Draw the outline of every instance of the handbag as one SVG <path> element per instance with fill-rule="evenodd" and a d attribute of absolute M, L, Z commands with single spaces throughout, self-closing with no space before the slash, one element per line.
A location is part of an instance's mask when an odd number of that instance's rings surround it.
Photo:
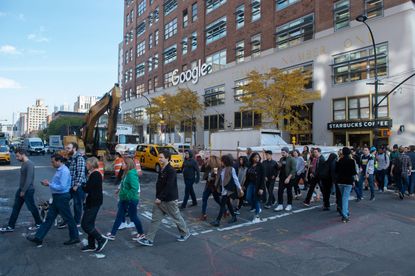
<path fill-rule="evenodd" d="M 224 186 L 225 189 L 230 192 L 236 192 L 236 185 L 234 181 L 233 177 L 231 177 L 229 182 L 225 185 Z"/>

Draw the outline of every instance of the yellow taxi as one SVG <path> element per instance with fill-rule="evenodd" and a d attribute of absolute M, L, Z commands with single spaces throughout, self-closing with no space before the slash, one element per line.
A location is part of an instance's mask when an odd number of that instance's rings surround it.
<path fill-rule="evenodd" d="M 1 146 L 0 149 L 0 162 L 8 164 L 10 164 L 10 153 L 8 147 L 4 146 Z"/>
<path fill-rule="evenodd" d="M 142 167 L 150 169 L 154 169 L 157 172 L 159 172 L 161 168 L 158 157 L 159 153 L 166 150 L 171 153 L 171 159 L 170 163 L 173 168 L 177 170 L 181 170 L 183 165 L 183 158 L 174 147 L 170 146 L 165 146 L 153 144 L 141 144 L 137 146 L 135 154 L 135 158 L 139 160 Z"/>

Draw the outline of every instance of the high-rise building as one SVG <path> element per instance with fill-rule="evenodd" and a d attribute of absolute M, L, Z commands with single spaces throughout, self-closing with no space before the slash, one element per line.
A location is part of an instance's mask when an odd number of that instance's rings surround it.
<path fill-rule="evenodd" d="M 19 113 L 19 125 L 18 130 L 19 128 L 19 135 L 17 136 L 24 136 L 27 132 L 28 134 L 28 127 L 27 122 L 28 122 L 27 118 L 27 114 L 26 112 L 23 112 Z"/>
<path fill-rule="evenodd" d="M 76 112 L 87 113 L 91 107 L 92 106 L 99 100 L 99 97 L 95 96 L 79 96 L 78 95 L 77 100 L 74 105 L 74 112 Z"/>
<path fill-rule="evenodd" d="M 226 130 L 252 129 L 262 127 L 267 119 L 248 111 L 241 112 L 242 85 L 246 81 L 247 73 L 253 70 L 263 73 L 274 67 L 289 71 L 298 68 L 311 77 L 307 89 L 320 91 L 321 99 L 308 103 L 309 111 L 303 116 L 312 122 L 310 129 L 284 134 L 285 139 L 295 135 L 300 143 L 359 145 L 371 144 L 373 140 L 374 109 L 375 95 L 373 82 L 376 71 L 381 83 L 378 95 L 379 100 L 398 83 L 415 71 L 415 55 L 415 22 L 415 2 L 410 0 L 338 0 L 328 1 L 306 0 L 153 0 L 126 0 L 124 9 L 122 101 L 122 114 L 143 114 L 142 110 L 148 105 L 147 100 L 139 95 L 145 94 L 149 98 L 166 93 L 174 94 L 179 87 L 186 87 L 198 93 L 205 106 L 204 123 L 197 126 L 197 144 L 209 145 L 210 132 Z M 392 135 L 383 137 L 381 143 L 390 143 L 406 144 L 415 139 L 415 85 L 414 78 L 402 85 L 402 93 L 385 98 L 378 108 L 378 116 L 384 130 Z M 355 20 L 361 14 L 368 17 L 366 22 L 373 32 L 377 51 L 377 67 L 375 68 L 372 40 L 365 25 Z M 208 66 L 212 69 L 206 74 L 197 78 L 192 75 L 204 66 Z"/>
<path fill-rule="evenodd" d="M 42 99 L 36 99 L 36 104 L 32 106 L 27 108 L 27 132 L 30 133 L 31 131 L 35 131 L 40 130 L 42 126 L 46 121 L 46 119 L 48 111 L 48 107 L 44 105 L 44 103 Z"/>

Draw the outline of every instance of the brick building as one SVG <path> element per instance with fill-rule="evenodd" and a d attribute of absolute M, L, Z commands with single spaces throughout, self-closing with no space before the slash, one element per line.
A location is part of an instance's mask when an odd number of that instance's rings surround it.
<path fill-rule="evenodd" d="M 389 91 L 402 79 L 414 72 L 414 23 L 415 8 L 412 0 L 330 0 L 326 1 L 294 0 L 125 0 L 122 88 L 122 111 L 124 115 L 145 116 L 144 110 L 148 103 L 140 94 L 150 98 L 165 93 L 175 93 L 178 87 L 188 87 L 198 93 L 205 104 L 204 124 L 197 127 L 196 143 L 208 146 L 210 133 L 214 131 L 246 129 L 258 127 L 267 119 L 257 118 L 255 114 L 240 113 L 240 87 L 250 70 L 264 72 L 273 67 L 284 69 L 300 68 L 312 76 L 309 88 L 321 91 L 321 100 L 310 103 L 310 112 L 306 115 L 312 120 L 312 129 L 301 133 L 284 133 L 285 139 L 294 134 L 301 143 L 334 144 L 355 144 L 371 143 L 373 135 L 367 126 L 373 121 L 372 110 L 374 86 L 366 84 L 374 78 L 374 59 L 372 43 L 366 26 L 354 19 L 363 13 L 369 18 L 366 22 L 373 30 L 378 51 L 377 70 L 381 83 L 380 96 Z M 402 86 L 401 94 L 388 97 L 379 108 L 379 116 L 384 122 L 384 128 L 391 130 L 393 136 L 382 139 L 384 143 L 409 143 L 415 136 L 415 104 L 413 79 Z M 177 84 L 174 80 L 181 73 L 203 64 L 212 65 L 211 72 L 194 83 L 185 78 Z M 178 129 L 174 136 L 175 142 L 183 142 L 183 136 Z M 142 136 L 149 138 L 144 126 Z M 403 108 L 409 112 L 402 113 Z"/>

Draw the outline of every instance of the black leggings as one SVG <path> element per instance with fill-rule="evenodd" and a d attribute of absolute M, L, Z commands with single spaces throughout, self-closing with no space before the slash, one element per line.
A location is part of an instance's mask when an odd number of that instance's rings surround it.
<path fill-rule="evenodd" d="M 231 199 L 228 195 L 224 195 L 221 197 L 220 206 L 220 210 L 217 219 L 217 221 L 220 221 L 225 211 L 226 207 L 227 206 L 230 213 L 231 213 L 232 217 L 236 216 L 235 215 L 232 204 L 230 199 Z"/>

